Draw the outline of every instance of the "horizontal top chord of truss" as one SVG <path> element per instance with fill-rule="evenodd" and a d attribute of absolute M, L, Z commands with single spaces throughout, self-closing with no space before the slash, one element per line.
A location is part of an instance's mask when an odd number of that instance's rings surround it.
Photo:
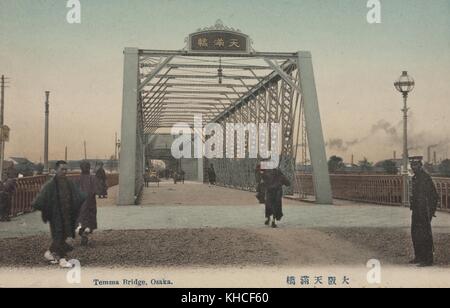
<path fill-rule="evenodd" d="M 167 86 L 168 88 L 179 87 L 181 88 L 186 87 L 197 87 L 201 88 L 205 87 L 210 88 L 221 88 L 222 90 L 228 88 L 247 88 L 247 86 L 242 84 L 227 84 L 199 83 L 167 83 L 163 86 Z M 151 87 L 159 85 L 154 83 L 149 83 L 147 86 Z"/>
<path fill-rule="evenodd" d="M 286 59 L 294 59 L 299 56 L 297 52 L 256 52 L 241 54 L 227 54 L 215 52 L 207 53 L 195 53 L 189 52 L 185 50 L 149 50 L 141 49 L 139 51 L 139 55 L 149 58 L 150 57 L 162 57 L 173 56 L 196 57 L 215 57 L 238 58 L 257 58 Z"/>

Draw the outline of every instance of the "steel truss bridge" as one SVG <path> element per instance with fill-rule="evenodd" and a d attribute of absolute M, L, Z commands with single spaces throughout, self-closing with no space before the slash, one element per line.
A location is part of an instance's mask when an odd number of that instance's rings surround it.
<path fill-rule="evenodd" d="M 311 53 L 306 51 L 294 52 L 257 52 L 252 49 L 250 39 L 239 31 L 224 26 L 219 22 L 214 27 L 202 29 L 190 35 L 187 47 L 181 50 L 150 50 L 134 48 L 124 48 L 124 59 L 122 129 L 118 204 L 131 205 L 136 203 L 142 190 L 145 165 L 151 151 L 148 141 L 152 135 L 168 131 L 178 123 L 182 122 L 194 128 L 194 115 L 202 114 L 203 124 L 218 123 L 226 134 L 235 132 L 226 131 L 225 123 L 254 123 L 258 128 L 260 123 L 280 123 L 281 130 L 280 169 L 295 182 L 295 164 L 299 161 L 306 161 L 308 154 L 314 171 L 314 185 L 317 203 L 332 204 L 331 188 L 313 69 Z M 240 189 L 250 189 L 255 186 L 254 171 L 259 159 L 249 157 L 249 134 L 247 133 L 235 142 L 245 144 L 246 159 L 216 158 L 206 162 L 202 159 L 198 160 L 198 180 L 203 181 L 203 165 L 214 164 L 219 184 Z M 228 50 L 227 46 L 238 46 L 245 38 L 246 50 Z M 193 135 L 205 140 L 209 137 L 198 131 L 194 131 Z M 208 38 L 212 46 L 214 36 L 216 45 L 209 49 Z M 222 39 L 222 35 L 229 39 L 229 43 Z M 197 49 L 192 45 L 198 43 Z"/>

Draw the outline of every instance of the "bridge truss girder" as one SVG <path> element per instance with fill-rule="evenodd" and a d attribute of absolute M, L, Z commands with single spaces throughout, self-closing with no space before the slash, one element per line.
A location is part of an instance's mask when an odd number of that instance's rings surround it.
<path fill-rule="evenodd" d="M 313 167 L 317 202 L 327 204 L 332 204 L 330 184 L 323 136 L 310 52 L 288 53 L 267 53 L 235 54 L 205 53 L 199 54 L 182 51 L 160 51 L 126 48 L 124 66 L 124 87 L 122 125 L 122 137 L 119 188 L 119 205 L 135 204 L 143 185 L 142 177 L 145 169 L 146 153 L 146 136 L 156 133 L 159 129 L 171 127 L 177 123 L 184 122 L 193 127 L 194 120 L 189 118 L 199 111 L 203 111 L 204 124 L 217 123 L 225 127 L 225 123 L 268 123 L 281 123 L 282 133 L 280 168 L 295 182 L 295 166 L 298 148 L 298 140 L 303 136 L 302 131 L 306 128 L 309 144 L 309 151 Z M 217 179 L 221 185 L 250 190 L 255 188 L 254 170 L 259 159 L 214 159 L 209 162 L 216 166 Z M 249 138 L 248 133 L 244 136 L 245 154 L 249 154 Z M 214 70 L 219 66 L 225 71 L 217 83 L 218 77 Z M 264 61 L 262 65 L 255 65 L 255 60 Z M 235 145 L 240 144 L 242 140 L 236 140 Z M 302 137 L 302 146 L 306 145 Z"/>

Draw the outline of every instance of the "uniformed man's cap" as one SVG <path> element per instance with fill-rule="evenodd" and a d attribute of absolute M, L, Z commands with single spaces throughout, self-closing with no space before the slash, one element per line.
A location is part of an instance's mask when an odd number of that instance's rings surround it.
<path fill-rule="evenodd" d="M 422 163 L 423 161 L 423 156 L 412 156 L 414 157 L 409 157 L 410 162 L 411 164 L 416 163 Z"/>

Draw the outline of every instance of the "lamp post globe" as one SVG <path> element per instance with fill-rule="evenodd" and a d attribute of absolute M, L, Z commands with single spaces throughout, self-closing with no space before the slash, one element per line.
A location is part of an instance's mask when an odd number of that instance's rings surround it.
<path fill-rule="evenodd" d="M 415 83 L 414 79 L 410 76 L 409 76 L 407 71 L 403 71 L 403 73 L 402 74 L 394 84 L 395 88 L 401 93 L 405 96 L 408 96 L 409 93 L 413 91 L 415 87 Z"/>

